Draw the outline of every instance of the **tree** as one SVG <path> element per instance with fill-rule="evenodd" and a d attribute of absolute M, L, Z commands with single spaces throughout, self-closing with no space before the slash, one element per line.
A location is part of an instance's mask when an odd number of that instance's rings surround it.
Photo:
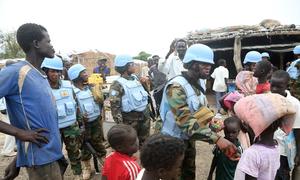
<path fill-rule="evenodd" d="M 0 32 L 0 49 L 1 49 L 0 53 L 0 57 L 1 59 L 18 58 L 24 58 L 25 56 L 25 55 L 21 48 L 18 44 L 16 38 L 16 31 L 7 33 Z"/>
<path fill-rule="evenodd" d="M 146 61 L 147 61 L 148 57 L 149 57 L 152 55 L 143 51 L 142 51 L 136 56 L 132 58 L 141 60 Z"/>

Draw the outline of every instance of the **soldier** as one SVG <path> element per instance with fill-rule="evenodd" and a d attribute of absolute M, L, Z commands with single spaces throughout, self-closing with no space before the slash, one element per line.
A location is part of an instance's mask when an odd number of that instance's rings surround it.
<path fill-rule="evenodd" d="M 115 67 L 116 71 L 120 73 L 121 77 L 114 81 L 110 88 L 109 96 L 113 118 L 116 123 L 123 123 L 132 126 L 137 132 L 138 138 L 141 147 L 142 144 L 149 135 L 150 127 L 150 110 L 148 107 L 148 100 L 149 96 L 137 77 L 133 74 L 135 71 L 134 63 L 132 57 L 128 55 L 118 55 L 115 59 Z"/>
<path fill-rule="evenodd" d="M 290 88 L 291 94 L 299 100 L 300 100 L 300 78 L 299 73 L 300 75 L 300 44 L 293 49 L 294 57 L 295 55 L 296 60 L 293 61 L 287 69 L 287 71 L 289 74 L 291 79 L 290 82 Z"/>
<path fill-rule="evenodd" d="M 103 102 L 103 96 L 102 94 L 97 97 L 93 94 L 94 90 L 91 86 L 86 84 L 88 79 L 88 75 L 84 66 L 80 64 L 77 64 L 70 67 L 68 71 L 68 75 L 70 79 L 73 82 L 74 86 L 73 86 L 76 97 L 79 107 L 81 114 L 85 114 L 83 119 L 85 126 L 85 141 L 88 141 L 93 147 L 96 151 L 100 162 L 103 166 L 103 160 L 106 154 L 105 146 L 102 144 L 103 140 L 103 131 L 102 127 L 100 123 L 101 119 L 101 109 Z M 89 179 L 91 174 L 91 164 L 90 166 L 91 153 L 87 146 L 83 144 L 82 149 L 81 159 L 83 162 L 83 179 Z"/>
<path fill-rule="evenodd" d="M 205 45 L 199 44 L 195 44 L 188 48 L 188 49 L 183 60 L 184 66 L 188 71 L 186 72 L 182 72 L 182 75 L 177 76 L 167 83 L 163 93 L 162 102 L 160 108 L 160 115 L 163 122 L 163 126 L 161 132 L 184 140 L 186 148 L 185 155 L 182 166 L 182 172 L 181 179 L 188 179 L 190 180 L 195 179 L 195 159 L 196 153 L 195 144 L 195 140 L 205 141 L 211 143 L 216 143 L 221 150 L 225 150 L 225 152 L 230 158 L 235 159 L 236 153 L 236 147 L 230 142 L 210 130 L 207 123 L 212 119 L 214 115 L 211 110 L 207 108 L 207 101 L 203 85 L 200 83 L 200 79 L 205 79 L 209 78 L 209 74 L 211 69 L 211 65 L 214 64 L 213 57 L 213 53 L 212 49 Z M 234 156 L 230 156 L 230 152 Z"/>
<path fill-rule="evenodd" d="M 54 58 L 45 58 L 41 66 L 41 67 L 46 74 L 50 85 L 52 89 L 52 94 L 54 95 L 56 102 L 56 107 L 58 115 L 58 127 L 59 127 L 62 139 L 65 144 L 69 159 L 71 163 L 71 168 L 75 176 L 75 180 L 79 180 L 82 172 L 81 164 L 81 160 L 80 149 L 82 143 L 81 141 L 79 124 L 76 120 L 76 116 L 77 110 L 76 103 L 74 97 L 74 93 L 71 82 L 66 80 L 61 80 L 60 77 L 63 70 L 63 62 L 59 57 L 55 56 Z M 82 122 L 79 123 L 82 124 Z"/>

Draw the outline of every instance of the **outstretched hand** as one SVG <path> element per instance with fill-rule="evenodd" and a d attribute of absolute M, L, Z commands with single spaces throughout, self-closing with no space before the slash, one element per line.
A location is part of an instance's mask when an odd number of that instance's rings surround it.
<path fill-rule="evenodd" d="M 49 133 L 49 130 L 48 130 L 44 128 L 38 128 L 40 129 L 32 130 L 21 130 L 17 133 L 16 138 L 17 138 L 22 141 L 26 141 L 31 142 L 35 144 L 40 147 L 41 147 L 42 142 L 43 143 L 47 144 L 49 141 L 45 135 L 42 135 L 43 132 Z"/>
<path fill-rule="evenodd" d="M 216 143 L 216 144 L 219 148 L 219 149 L 223 151 L 224 153 L 230 160 L 235 161 L 239 160 L 241 155 L 240 154 L 238 151 L 237 147 L 231 142 L 226 139 L 221 137 Z"/>

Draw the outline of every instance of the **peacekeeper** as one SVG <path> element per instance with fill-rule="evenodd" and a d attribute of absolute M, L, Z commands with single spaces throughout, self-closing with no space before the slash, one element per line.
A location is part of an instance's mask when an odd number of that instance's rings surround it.
<path fill-rule="evenodd" d="M 65 144 L 68 156 L 71 163 L 71 168 L 75 177 L 75 180 L 80 180 L 82 171 L 80 150 L 82 143 L 81 138 L 81 134 L 79 124 L 82 125 L 82 121 L 78 122 L 79 118 L 76 118 L 78 112 L 73 89 L 71 82 L 67 80 L 62 80 L 60 79 L 63 69 L 63 62 L 59 57 L 55 56 L 54 58 L 45 58 L 41 66 L 42 70 L 44 71 L 47 76 L 48 81 L 52 89 L 52 93 L 56 101 L 56 106 L 58 117 L 58 124 L 60 131 L 62 139 Z"/>
<path fill-rule="evenodd" d="M 290 90 L 291 94 L 299 100 L 300 100 L 300 75 L 300 44 L 293 49 L 293 52 L 296 60 L 293 61 L 287 69 L 287 71 L 289 74 L 291 79 L 290 82 Z"/>
<path fill-rule="evenodd" d="M 214 132 L 208 127 L 208 122 L 211 121 L 214 116 L 212 112 L 207 106 L 207 101 L 203 85 L 199 79 L 209 79 L 212 64 L 214 64 L 213 57 L 213 53 L 212 49 L 205 45 L 201 44 L 194 44 L 188 48 L 183 61 L 184 67 L 188 71 L 183 71 L 180 75 L 170 80 L 166 85 L 163 94 L 162 102 L 160 108 L 160 113 L 163 123 L 161 132 L 184 140 L 186 148 L 182 168 L 181 179 L 187 179 L 191 180 L 195 179 L 195 159 L 196 155 L 195 140 L 199 140 L 211 143 L 215 143 L 218 147 L 224 151 L 224 153 L 232 159 L 238 159 L 239 155 L 238 155 L 236 147 L 230 142 Z"/>
<path fill-rule="evenodd" d="M 138 136 L 140 147 L 149 135 L 150 129 L 150 119 L 151 121 L 150 112 L 150 108 L 148 107 L 149 101 L 148 102 L 149 95 L 141 83 L 145 82 L 142 77 L 140 81 L 136 75 L 134 75 L 135 71 L 135 67 L 132 56 L 126 55 L 118 55 L 115 59 L 115 70 L 122 75 L 116 80 L 112 84 L 109 91 L 109 97 L 111 105 L 112 114 L 113 118 L 116 123 L 123 123 L 132 126 L 136 131 Z"/>
<path fill-rule="evenodd" d="M 94 88 L 87 83 L 88 79 L 88 75 L 86 69 L 83 65 L 79 64 L 74 64 L 76 65 L 71 66 L 68 72 L 69 79 L 73 82 L 73 86 L 80 112 L 83 116 L 83 120 L 85 125 L 85 131 L 84 135 L 85 141 L 88 141 L 96 151 L 98 159 L 101 165 L 103 165 L 103 161 L 105 157 L 106 153 L 105 148 L 103 144 L 103 131 L 101 123 L 101 109 L 103 105 L 103 98 L 95 97 L 92 92 Z M 83 179 L 85 180 L 90 178 L 91 174 L 91 167 L 90 160 L 92 156 L 91 152 L 88 148 L 84 143 L 82 150 L 81 159 L 83 162 Z"/>

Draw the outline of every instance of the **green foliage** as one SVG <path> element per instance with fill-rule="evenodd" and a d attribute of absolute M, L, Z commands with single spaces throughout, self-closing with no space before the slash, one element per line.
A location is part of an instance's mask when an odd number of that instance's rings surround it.
<path fill-rule="evenodd" d="M 146 61 L 147 61 L 148 57 L 149 57 L 152 55 L 143 51 L 142 51 L 136 56 L 132 58 L 141 60 Z"/>
<path fill-rule="evenodd" d="M 0 59 L 20 58 L 24 58 L 25 56 L 25 55 L 21 48 L 18 44 L 16 38 L 16 31 L 13 32 L 5 33 L 0 32 L 0 50 L 1 48 L 0 55 Z"/>

